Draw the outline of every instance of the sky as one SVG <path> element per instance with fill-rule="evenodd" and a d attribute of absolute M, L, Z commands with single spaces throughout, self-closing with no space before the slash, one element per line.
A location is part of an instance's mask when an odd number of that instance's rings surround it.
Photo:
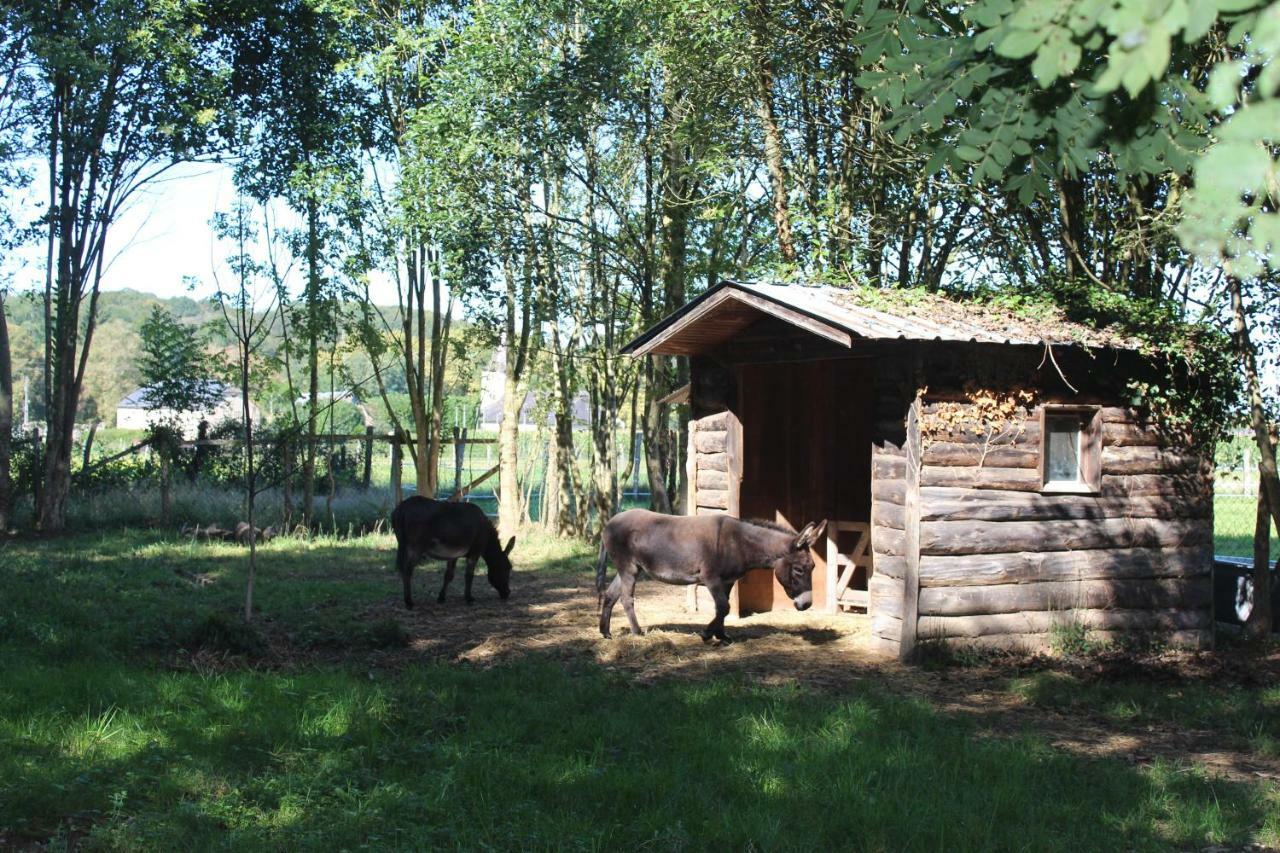
<path fill-rule="evenodd" d="M 163 297 L 188 296 L 205 299 L 215 293 L 214 269 L 227 280 L 228 272 L 223 260 L 233 247 L 215 240 L 210 221 L 216 212 L 229 210 L 236 200 L 231 166 L 224 164 L 181 164 L 141 190 L 112 228 L 108 237 L 108 265 L 103 274 L 102 290 L 134 289 Z M 44 268 L 44 245 L 32 245 L 2 262 L 19 292 L 42 287 Z M 376 304 L 395 304 L 397 296 L 390 280 L 375 280 L 370 285 Z M 40 213 L 42 183 L 37 179 L 24 202 L 27 221 Z M 285 224 L 293 224 L 281 205 L 273 207 L 273 216 Z"/>

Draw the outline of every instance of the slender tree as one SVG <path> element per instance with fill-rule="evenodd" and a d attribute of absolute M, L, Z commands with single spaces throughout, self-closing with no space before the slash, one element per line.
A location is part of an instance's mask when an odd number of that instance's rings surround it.
<path fill-rule="evenodd" d="M 215 217 L 215 230 L 222 238 L 234 241 L 236 252 L 228 260 L 237 285 L 231 290 L 224 290 L 220 281 L 215 298 L 223 316 L 227 329 L 236 342 L 237 358 L 236 370 L 241 396 L 241 415 L 245 442 L 244 471 L 245 518 L 248 527 L 249 554 L 244 603 L 245 622 L 252 622 L 257 567 L 256 548 L 258 534 L 255 517 L 258 469 L 255 458 L 255 440 L 251 398 L 253 386 L 253 361 L 272 330 L 278 291 L 272 282 L 258 286 L 260 267 L 249 254 L 248 245 L 253 229 L 247 204 L 243 199 L 232 212 Z"/>
<path fill-rule="evenodd" d="M 152 0 L 61 0 L 48 4 L 5 4 L 11 36 L 21 43 L 33 72 L 33 89 L 26 107 L 45 155 L 47 263 L 44 297 L 48 434 L 37 525 L 48 533 L 64 528 L 69 491 L 73 428 L 96 324 L 98 295 L 106 260 L 106 240 L 113 224 L 134 195 L 175 163 L 193 156 L 209 143 L 222 91 L 219 64 L 200 19 L 200 7 Z"/>

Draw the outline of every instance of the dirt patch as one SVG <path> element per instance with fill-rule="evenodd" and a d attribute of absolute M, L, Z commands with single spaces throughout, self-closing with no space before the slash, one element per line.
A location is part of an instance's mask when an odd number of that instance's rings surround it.
<path fill-rule="evenodd" d="M 1280 762 L 1261 757 L 1218 732 L 1190 730 L 1166 723 L 1126 725 L 1087 709 L 1059 710 L 1039 705 L 1008 689 L 1011 677 L 1049 669 L 1089 681 L 1135 679 L 1262 686 L 1280 681 L 1280 650 L 1244 659 L 1236 653 L 1213 652 L 1102 656 L 1079 660 L 1005 656 L 976 666 L 907 667 L 869 651 L 869 620 L 863 616 L 831 616 L 787 610 L 726 621 L 729 644 L 704 643 L 698 634 L 711 618 L 711 605 L 704 592 L 698 612 L 687 609 L 686 589 L 643 580 L 637 587 L 636 610 L 646 635 L 631 635 L 620 606 L 615 610 L 612 641 L 600 637 L 593 579 L 587 575 L 532 573 L 521 576 L 508 601 L 500 601 L 481 575 L 475 581 L 476 603 L 464 604 L 459 578 L 444 605 L 435 603 L 440 573 L 428 571 L 416 574 L 417 608 L 404 609 L 398 583 L 389 583 L 386 597 L 359 614 L 362 621 L 383 631 L 393 625 L 401 641 L 384 648 L 300 648 L 263 623 L 270 650 L 264 659 L 234 664 L 269 668 L 351 660 L 356 655 L 374 667 L 397 668 L 427 661 L 474 666 L 493 666 L 533 654 L 597 665 L 643 682 L 668 679 L 700 679 L 736 674 L 764 684 L 791 683 L 822 691 L 853 692 L 864 679 L 899 696 L 924 698 L 940 710 L 971 719 L 979 736 L 1008 737 L 1029 733 L 1043 737 L 1056 747 L 1079 755 L 1112 757 L 1142 766 L 1161 759 L 1197 765 L 1210 773 L 1237 780 L 1280 779 Z M 231 663 L 210 655 L 195 655 L 183 663 L 216 668 Z"/>
<path fill-rule="evenodd" d="M 791 610 L 727 621 L 729 644 L 704 643 L 698 634 L 712 617 L 709 599 L 703 592 L 698 613 L 686 609 L 686 588 L 642 581 L 637 588 L 636 612 L 647 634 L 632 636 L 619 606 L 615 611 L 613 640 L 605 640 L 599 634 L 594 583 L 588 576 L 525 575 L 509 600 L 504 603 L 477 577 L 475 604 L 467 606 L 458 595 L 441 604 L 421 593 L 437 580 L 430 574 L 419 580 L 419 603 L 411 612 L 392 594 L 362 614 L 368 620 L 398 619 L 412 638 L 407 649 L 385 657 L 403 660 L 409 658 L 491 665 L 532 653 L 591 660 L 605 667 L 623 670 L 642 680 L 661 678 L 702 678 L 712 674 L 739 671 L 771 681 L 802 681 L 819 685 L 848 683 L 851 666 L 874 666 L 883 661 L 867 652 L 868 624 L 864 617 L 825 617 Z"/>

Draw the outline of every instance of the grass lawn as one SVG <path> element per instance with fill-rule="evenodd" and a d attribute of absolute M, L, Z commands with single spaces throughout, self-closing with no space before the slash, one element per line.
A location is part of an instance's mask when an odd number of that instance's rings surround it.
<path fill-rule="evenodd" d="M 263 631 L 245 631 L 235 616 L 243 579 L 243 550 L 172 541 L 153 533 L 115 532 L 49 542 L 8 542 L 0 552 L 0 848 L 37 842 L 116 849 L 765 849 L 1152 850 L 1255 843 L 1280 845 L 1280 792 L 1273 781 L 1229 782 L 1178 762 L 1160 761 L 1149 767 L 1061 752 L 1037 735 L 979 736 L 973 722 L 871 678 L 823 690 L 728 675 L 645 681 L 581 658 L 538 652 L 490 667 L 413 659 L 399 622 L 367 616 L 372 606 L 399 597 L 385 536 L 348 542 L 275 540 L 263 550 L 257 594 Z M 592 555 L 583 547 L 535 539 L 516 550 L 517 565 L 546 573 L 582 574 Z M 1271 687 L 1223 689 L 1273 738 L 1279 698 Z M 1037 678 L 1013 680 L 1008 689 L 1044 704 L 1069 704 L 1070 683 Z M 1139 710 L 1162 720 L 1194 711 L 1150 702 Z"/>

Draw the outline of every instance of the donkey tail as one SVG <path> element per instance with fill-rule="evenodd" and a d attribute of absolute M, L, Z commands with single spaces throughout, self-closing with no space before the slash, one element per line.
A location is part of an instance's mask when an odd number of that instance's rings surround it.
<path fill-rule="evenodd" d="M 606 579 L 606 570 L 608 558 L 608 554 L 606 546 L 606 540 L 602 532 L 599 554 L 596 565 L 596 585 L 599 601 L 604 592 Z"/>

